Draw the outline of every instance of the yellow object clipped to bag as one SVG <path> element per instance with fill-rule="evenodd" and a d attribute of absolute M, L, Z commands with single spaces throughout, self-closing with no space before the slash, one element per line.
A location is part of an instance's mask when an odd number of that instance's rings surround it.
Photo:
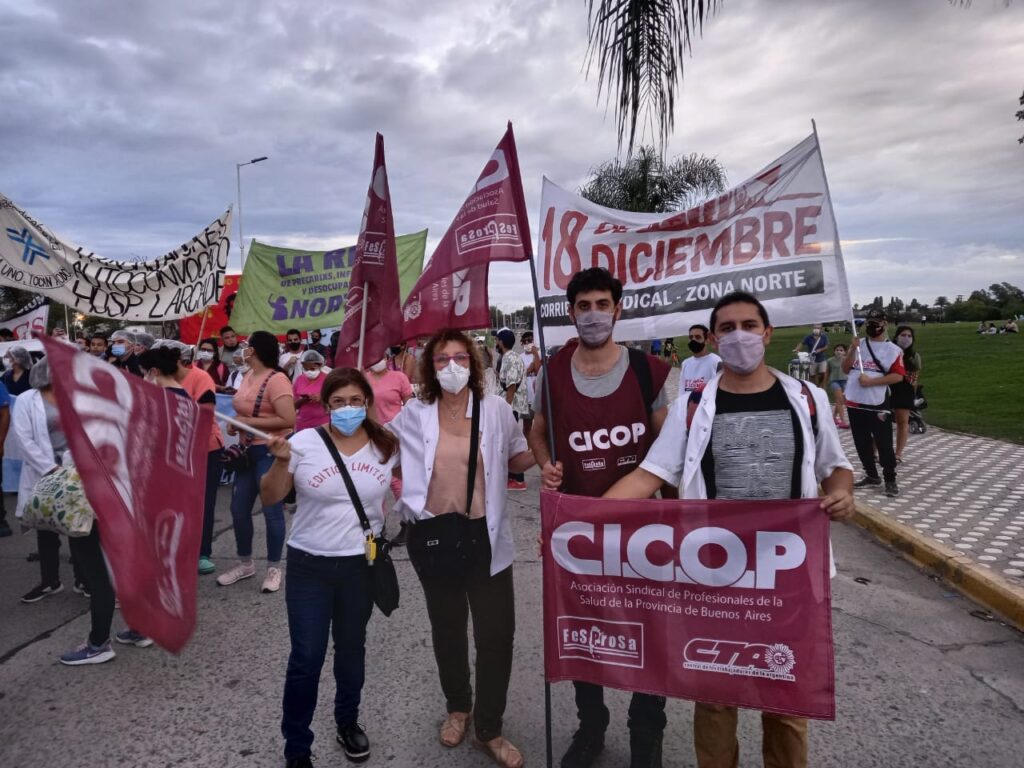
<path fill-rule="evenodd" d="M 60 467 L 39 479 L 23 511 L 22 524 L 32 528 L 51 531 L 73 537 L 83 537 L 91 534 L 94 518 L 94 513 L 86 497 L 80 477 L 75 466 Z"/>

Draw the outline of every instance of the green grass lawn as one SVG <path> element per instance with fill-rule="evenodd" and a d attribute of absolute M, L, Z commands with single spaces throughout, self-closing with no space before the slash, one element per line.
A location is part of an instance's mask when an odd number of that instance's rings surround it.
<path fill-rule="evenodd" d="M 914 325 L 917 350 L 922 358 L 923 369 L 920 380 L 930 405 L 923 415 L 926 422 L 942 428 L 996 438 L 1024 444 L 1024 334 L 1010 335 L 980 336 L 975 333 L 976 323 Z M 806 328 L 777 328 L 766 356 L 770 365 L 785 372 L 793 356 L 791 351 L 810 329 Z M 686 337 L 676 339 L 677 349 L 687 356 Z M 832 335 L 829 342 L 848 342 L 849 338 Z"/>

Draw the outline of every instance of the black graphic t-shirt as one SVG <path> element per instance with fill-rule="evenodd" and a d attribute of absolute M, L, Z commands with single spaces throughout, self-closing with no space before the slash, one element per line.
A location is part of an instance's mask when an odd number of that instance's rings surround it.
<path fill-rule="evenodd" d="M 718 390 L 711 439 L 702 459 L 702 469 L 709 499 L 773 499 L 800 498 L 800 468 L 803 457 L 803 445 L 798 418 L 791 406 L 781 383 L 777 379 L 772 387 L 760 393 L 738 394 Z"/>

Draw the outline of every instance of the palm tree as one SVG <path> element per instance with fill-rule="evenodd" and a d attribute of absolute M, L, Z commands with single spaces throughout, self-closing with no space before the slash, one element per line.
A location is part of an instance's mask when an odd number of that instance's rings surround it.
<path fill-rule="evenodd" d="M 643 109 L 652 131 L 652 138 L 662 149 L 674 128 L 675 99 L 683 74 L 683 55 L 691 52 L 691 40 L 694 35 L 702 35 L 704 23 L 714 15 L 722 4 L 719 0 L 587 0 L 588 24 L 588 47 L 585 62 L 587 76 L 596 60 L 598 68 L 598 98 L 604 91 L 608 102 L 614 97 L 620 151 L 628 132 L 627 153 L 631 153 L 636 143 L 638 118 Z M 969 9 L 973 0 L 947 0 L 953 5 Z M 1023 110 L 1017 113 L 1018 119 L 1024 119 Z M 1009 7 L 1012 0 L 1004 0 L 1004 5 Z"/>
<path fill-rule="evenodd" d="M 595 60 L 598 66 L 599 96 L 605 90 L 609 102 L 615 96 L 619 147 L 628 132 L 628 152 L 632 153 L 637 137 L 637 124 L 641 109 L 645 111 L 658 146 L 664 147 L 673 128 L 675 99 L 683 71 L 683 55 L 689 52 L 692 34 L 702 34 L 705 19 L 709 19 L 718 9 L 719 0 L 587 0 L 588 16 L 588 45 L 586 69 L 588 75 Z"/>
<path fill-rule="evenodd" d="M 725 190 L 727 181 L 725 170 L 718 160 L 697 154 L 683 155 L 667 163 L 653 146 L 643 146 L 624 161 L 612 160 L 592 169 L 589 181 L 579 190 L 579 194 L 589 200 L 603 206 L 625 211 L 661 213 L 687 209 Z"/>

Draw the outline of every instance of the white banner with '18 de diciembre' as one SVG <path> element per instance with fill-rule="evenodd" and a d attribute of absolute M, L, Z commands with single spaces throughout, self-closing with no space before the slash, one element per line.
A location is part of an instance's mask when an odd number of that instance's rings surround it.
<path fill-rule="evenodd" d="M 0 283 L 48 297 L 87 315 L 143 322 L 176 319 L 193 315 L 219 299 L 230 248 L 230 209 L 183 245 L 159 258 L 148 261 L 122 262 L 100 257 L 58 236 L 4 196 L 0 194 Z"/>
<path fill-rule="evenodd" d="M 540 303 L 537 314 L 547 345 L 562 344 L 577 334 L 567 311 L 566 288 L 576 271 L 592 267 L 607 267 L 623 284 L 622 315 L 613 335 L 618 340 L 649 339 L 684 335 L 691 324 L 706 324 L 717 299 L 735 290 L 749 291 L 764 303 L 774 326 L 786 326 L 851 318 L 851 302 L 818 143 L 814 134 L 748 180 L 711 201 L 683 212 L 650 214 L 619 211 L 599 206 L 544 179 L 541 210 L 542 225 L 537 263 Z"/>

